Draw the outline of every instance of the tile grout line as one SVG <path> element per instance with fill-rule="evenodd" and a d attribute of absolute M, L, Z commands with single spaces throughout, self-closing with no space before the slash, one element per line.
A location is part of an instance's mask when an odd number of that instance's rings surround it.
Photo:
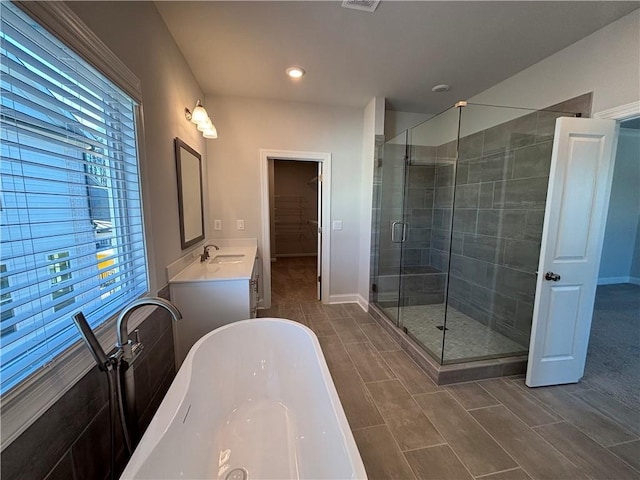
<path fill-rule="evenodd" d="M 503 473 L 510 472 L 517 470 L 521 470 L 526 472 L 521 466 L 517 466 L 519 467 L 516 467 L 487 474 L 486 474 L 479 476 L 473 477 L 477 480 L 480 480 L 488 478 L 494 475 Z"/>
<path fill-rule="evenodd" d="M 403 454 L 431 448 L 436 447 L 444 446 L 448 446 L 450 445 L 446 442 L 442 442 L 444 443 L 440 443 L 432 445 L 414 448 L 402 450 L 401 451 Z"/>
<path fill-rule="evenodd" d="M 615 443 L 605 447 L 603 445 L 603 447 L 608 449 L 609 448 L 615 447 L 626 444 L 630 443 L 637 442 L 640 440 L 640 438 L 635 438 L 637 439 L 628 440 L 623 442 Z"/>

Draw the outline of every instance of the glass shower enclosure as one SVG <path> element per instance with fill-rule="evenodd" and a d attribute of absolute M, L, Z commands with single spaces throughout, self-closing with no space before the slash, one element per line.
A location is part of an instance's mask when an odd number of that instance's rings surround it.
<path fill-rule="evenodd" d="M 374 178 L 371 299 L 378 310 L 442 365 L 526 354 L 528 350 L 540 246 L 555 124 L 556 117 L 575 115 L 563 112 L 460 103 L 386 142 Z"/>

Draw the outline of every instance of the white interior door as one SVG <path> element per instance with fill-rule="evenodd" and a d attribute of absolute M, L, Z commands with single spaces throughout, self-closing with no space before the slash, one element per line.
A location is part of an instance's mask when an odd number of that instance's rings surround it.
<path fill-rule="evenodd" d="M 606 221 L 612 177 L 617 132 L 615 121 L 575 118 L 559 118 L 556 124 L 537 281 L 526 381 L 528 387 L 578 382 L 583 376 L 597 283 L 597 276 Z"/>
<path fill-rule="evenodd" d="M 318 198 L 317 213 L 317 255 L 317 299 L 322 300 L 322 279 L 321 275 L 322 271 L 322 246 L 323 234 L 322 227 L 323 223 L 322 212 L 322 189 L 322 184 L 323 176 L 322 178 L 323 169 L 322 162 L 318 162 L 318 170 L 317 193 Z"/>

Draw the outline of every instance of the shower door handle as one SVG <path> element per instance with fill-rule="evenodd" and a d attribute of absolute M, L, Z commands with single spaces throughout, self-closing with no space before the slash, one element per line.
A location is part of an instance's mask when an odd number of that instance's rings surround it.
<path fill-rule="evenodd" d="M 406 238 L 406 228 L 407 224 L 403 222 L 396 221 L 392 223 L 391 232 L 391 241 L 394 243 L 401 243 L 405 242 Z M 400 239 L 397 238 L 397 228 L 398 226 L 402 226 L 401 235 L 400 234 Z"/>

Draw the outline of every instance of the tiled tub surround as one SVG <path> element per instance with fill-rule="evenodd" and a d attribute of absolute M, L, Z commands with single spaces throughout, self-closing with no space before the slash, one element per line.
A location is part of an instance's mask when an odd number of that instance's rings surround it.
<path fill-rule="evenodd" d="M 1 479 L 6 480 L 103 480 L 110 477 L 110 452 L 108 390 L 106 375 L 94 367 L 41 417 L 3 451 L 1 457 Z M 166 392 L 175 375 L 175 364 L 173 346 L 173 334 L 170 315 L 164 309 L 156 308 L 150 316 L 138 327 L 144 348 L 135 365 L 136 393 L 140 433 L 144 432 Z M 121 436 L 118 432 L 117 442 L 118 458 L 118 476 L 127 460 Z M 168 299 L 168 288 L 158 294 Z"/>

